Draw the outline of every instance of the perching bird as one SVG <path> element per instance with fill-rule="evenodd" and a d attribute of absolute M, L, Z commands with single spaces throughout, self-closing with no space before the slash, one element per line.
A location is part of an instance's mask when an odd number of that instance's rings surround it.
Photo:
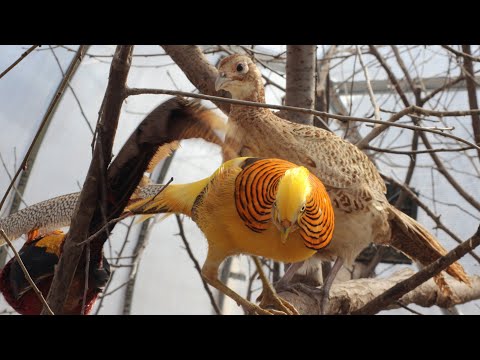
<path fill-rule="evenodd" d="M 234 300 L 248 311 L 259 314 L 267 314 L 272 313 L 245 299 L 218 280 L 218 270 L 223 260 L 232 255 L 243 254 L 257 255 L 285 262 L 298 262 L 306 259 L 329 244 L 332 237 L 334 225 L 334 216 L 330 200 L 322 183 L 304 167 L 279 159 L 250 158 L 242 157 L 226 162 L 208 178 L 188 184 L 170 185 L 161 192 L 129 206 L 129 210 L 134 213 L 180 213 L 191 217 L 203 232 L 208 242 L 208 253 L 201 273 L 208 283 Z M 295 309 L 284 300 L 276 298 L 277 304 L 285 313 L 296 313 Z"/>
<path fill-rule="evenodd" d="M 267 108 L 231 104 L 225 144 L 224 158 L 228 159 L 232 156 L 257 156 L 281 158 L 306 167 L 323 182 L 331 199 L 334 208 L 336 225 L 331 243 L 314 257 L 326 260 L 335 260 L 335 264 L 326 282 L 327 291 L 342 264 L 350 265 L 361 251 L 371 242 L 393 246 L 426 266 L 447 253 L 435 237 L 416 221 L 403 213 L 390 204 L 385 197 L 386 189 L 384 182 L 374 164 L 357 147 L 328 131 L 308 125 L 297 124 L 278 117 Z M 225 90 L 231 93 L 233 99 L 265 103 L 264 88 L 260 71 L 248 56 L 240 55 L 232 55 L 223 59 L 218 66 L 219 75 L 215 84 L 216 91 Z M 458 280 L 469 283 L 469 279 L 460 264 L 454 263 L 445 270 Z M 436 277 L 437 283 L 442 289 L 449 291 L 443 277 Z M 298 265 L 291 270 L 299 269 Z"/>
<path fill-rule="evenodd" d="M 18 253 L 35 284 L 45 297 L 48 293 L 54 273 L 54 268 L 58 261 L 65 235 L 62 231 L 57 230 L 45 235 L 37 236 L 36 232 L 30 233 L 27 241 Z M 0 290 L 9 304 L 20 314 L 29 315 L 40 315 L 43 305 L 27 280 L 16 258 L 14 256 L 4 267 L 0 274 Z M 88 288 L 85 298 L 84 314 L 88 314 L 91 310 L 98 295 L 105 286 L 110 277 L 110 269 L 108 261 L 101 253 L 91 253 L 89 273 Z M 74 279 L 64 309 L 64 314 L 78 314 L 82 313 L 85 282 L 85 271 L 78 271 Z"/>

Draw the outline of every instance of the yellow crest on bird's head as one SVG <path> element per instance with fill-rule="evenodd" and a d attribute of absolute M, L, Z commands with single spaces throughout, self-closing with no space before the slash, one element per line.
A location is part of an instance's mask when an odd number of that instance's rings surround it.
<path fill-rule="evenodd" d="M 287 170 L 279 182 L 277 191 L 276 200 L 277 211 L 282 219 L 287 219 L 293 222 L 296 221 L 297 216 L 302 206 L 304 206 L 308 196 L 311 192 L 312 188 L 309 178 L 310 173 L 308 169 L 302 166 Z"/>

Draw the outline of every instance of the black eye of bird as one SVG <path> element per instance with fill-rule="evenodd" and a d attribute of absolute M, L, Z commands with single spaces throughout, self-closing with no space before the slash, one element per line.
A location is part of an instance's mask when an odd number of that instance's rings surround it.
<path fill-rule="evenodd" d="M 236 70 L 238 71 L 236 72 L 242 72 L 244 71 L 244 67 L 243 64 L 239 63 L 237 66 Z"/>
<path fill-rule="evenodd" d="M 276 206 L 276 202 L 273 202 L 273 207 L 276 208 L 277 204 Z"/>
<path fill-rule="evenodd" d="M 304 204 L 301 209 L 301 212 L 304 212 L 306 208 L 306 207 Z"/>

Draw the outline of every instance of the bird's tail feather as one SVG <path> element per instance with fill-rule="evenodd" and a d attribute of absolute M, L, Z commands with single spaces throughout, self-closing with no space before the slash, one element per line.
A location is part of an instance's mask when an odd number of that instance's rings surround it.
<path fill-rule="evenodd" d="M 400 250 L 415 260 L 424 265 L 428 265 L 446 254 L 447 252 L 433 235 L 432 235 L 419 223 L 407 215 L 392 206 L 390 210 L 392 234 L 391 245 Z M 467 284 L 471 283 L 462 266 L 456 261 L 445 270 L 450 275 L 458 280 Z M 435 277 L 436 284 L 444 291 L 450 292 L 447 283 L 441 274 Z"/>
<path fill-rule="evenodd" d="M 144 215 L 162 213 L 179 213 L 192 217 L 192 209 L 196 199 L 209 182 L 211 178 L 206 178 L 195 182 L 184 184 L 172 184 L 165 187 L 159 187 L 160 191 L 152 196 L 144 198 L 132 198 L 126 210 L 127 210 L 135 214 L 140 214 Z"/>
<path fill-rule="evenodd" d="M 155 217 L 156 214 L 147 214 L 139 216 L 139 219 L 135 221 L 135 224 L 141 223 L 153 217 Z M 162 214 L 162 216 L 157 219 L 156 222 L 161 222 L 174 213 L 164 213 L 166 214 Z"/>

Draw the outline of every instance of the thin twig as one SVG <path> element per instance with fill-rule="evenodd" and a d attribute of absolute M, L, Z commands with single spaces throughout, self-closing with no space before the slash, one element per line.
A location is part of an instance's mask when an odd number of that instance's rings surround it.
<path fill-rule="evenodd" d="M 119 217 L 113 219 L 104 224 L 99 230 L 85 240 L 76 244 L 75 246 L 82 246 L 92 241 L 98 237 L 101 233 L 111 225 L 120 221 L 128 217 L 129 216 L 133 216 L 134 214 L 130 212 L 125 212 Z"/>
<path fill-rule="evenodd" d="M 438 259 L 423 269 L 407 279 L 400 282 L 351 314 L 361 314 L 372 315 L 386 308 L 391 304 L 397 301 L 403 296 L 433 277 L 438 274 L 480 244 L 480 225 L 475 234 L 468 240 L 459 245 L 444 256 Z"/>
<path fill-rule="evenodd" d="M 124 287 L 127 286 L 129 281 L 128 280 L 126 281 L 115 288 L 109 292 L 108 293 L 104 293 L 102 297 L 102 299 L 113 294 L 114 293 Z"/>
<path fill-rule="evenodd" d="M 115 264 L 110 264 L 110 267 L 114 268 L 117 267 L 121 267 L 118 265 L 121 259 L 127 258 L 131 259 L 132 257 L 130 256 L 126 257 L 122 257 L 123 251 L 125 250 L 131 230 L 135 220 L 133 217 L 129 225 L 124 225 L 127 226 L 127 231 L 125 235 L 123 243 L 115 259 L 111 258 L 107 260 L 115 260 Z M 112 283 L 114 276 L 116 272 L 114 269 L 111 273 L 110 277 L 103 291 L 104 295 L 107 292 L 109 288 Z M 102 296 L 99 302 L 96 310 L 95 315 L 98 315 L 102 307 L 105 296 Z M 128 265 L 131 267 L 134 265 Z"/>
<path fill-rule="evenodd" d="M 167 54 L 165 53 L 161 53 L 141 54 L 134 54 L 136 53 L 132 54 L 132 57 L 160 57 L 167 56 Z M 92 58 L 113 58 L 114 54 L 96 54 L 86 53 L 85 55 Z M 53 46 L 53 48 L 57 48 L 59 47 L 70 52 L 75 52 L 75 50 L 67 46 L 63 45 L 56 45 L 58 46 Z M 49 49 L 39 49 L 36 51 L 40 51 L 47 50 Z"/>
<path fill-rule="evenodd" d="M 144 210 L 147 206 L 148 205 L 156 200 L 156 199 L 168 186 L 172 181 L 173 183 L 173 177 L 171 177 L 168 182 L 164 185 L 162 185 L 162 188 L 152 197 L 146 203 L 142 205 L 141 209 L 138 209 L 133 213 L 138 214 L 148 214 L 148 212 Z M 157 210 L 153 210 L 151 211 L 155 211 Z"/>
<path fill-rule="evenodd" d="M 412 313 L 412 314 L 419 315 L 425 315 L 421 313 L 414 310 L 407 306 L 402 304 L 401 301 L 396 301 L 395 303 L 402 308 Z"/>
<path fill-rule="evenodd" d="M 421 101 L 421 88 L 415 85 L 405 64 L 399 52 L 397 46 L 391 46 L 392 49 L 398 64 L 402 70 L 407 81 L 415 97 L 415 104 L 421 107 L 423 104 Z M 416 151 L 418 151 L 419 136 L 419 132 L 414 132 L 412 138 L 411 146 L 412 154 L 410 154 L 410 161 L 406 173 L 404 183 L 407 186 L 409 186 L 412 180 L 414 172 L 416 167 L 417 161 L 417 155 Z M 395 207 L 400 209 L 402 207 L 405 200 L 406 196 L 405 192 L 401 191 L 397 199 L 394 204 Z M 411 116 L 412 120 L 415 119 Z"/>
<path fill-rule="evenodd" d="M 450 116 L 454 111 L 440 111 L 423 109 L 422 107 L 411 105 L 408 100 L 392 70 L 386 61 L 374 46 L 370 46 L 370 50 L 380 64 L 384 69 L 390 81 L 394 86 L 402 101 L 406 109 L 413 108 L 418 113 L 435 116 L 443 112 L 443 116 Z M 469 203 L 478 210 L 480 210 L 480 202 L 479 202 L 459 184 L 447 170 L 442 162 L 436 153 L 429 153 L 430 156 L 437 167 L 438 170 L 461 196 Z M 426 134 L 430 130 L 424 129 L 418 133 L 426 148 L 431 149 L 433 148 Z M 469 115 L 480 113 L 480 110 L 476 109 L 471 111 Z M 466 145 L 473 145 L 479 151 L 480 147 L 470 142 Z M 416 119 L 412 117 L 412 122 L 416 123 Z M 461 142 L 466 143 L 462 138 Z M 390 120 L 396 116 L 394 115 Z"/>
<path fill-rule="evenodd" d="M 464 57 L 476 62 L 480 62 L 480 57 L 476 57 L 471 55 L 471 54 L 465 52 L 459 51 L 447 45 L 442 45 L 442 47 L 458 56 Z"/>
<path fill-rule="evenodd" d="M 21 172 L 24 168 L 35 145 L 45 125 L 48 121 L 51 113 L 54 109 L 58 101 L 61 97 L 68 83 L 71 76 L 77 67 L 72 66 L 69 70 L 65 75 L 58 90 L 45 115 L 30 146 L 27 151 L 25 156 L 21 164 L 6 191 L 0 203 L 0 210 L 2 209 L 8 195 L 14 184 Z M 80 61 L 82 56 L 84 52 L 85 46 L 81 45 L 78 50 L 73 61 Z"/>
<path fill-rule="evenodd" d="M 370 78 L 367 67 L 365 65 L 363 61 L 362 53 L 358 45 L 356 45 L 357 52 L 359 61 L 362 68 L 363 68 L 364 74 L 366 81 L 367 89 L 370 100 L 374 109 L 374 115 L 375 119 L 380 120 L 381 120 L 380 114 L 379 107 L 376 101 L 371 84 Z"/>
<path fill-rule="evenodd" d="M 12 177 L 5 162 L 1 153 L 0 154 L 0 160 L 2 163 L 3 168 L 4 168 L 7 175 L 10 181 L 12 180 Z M 14 185 L 13 187 L 15 192 L 19 198 L 21 202 L 26 206 L 24 207 L 28 207 L 28 205 L 23 198 L 22 194 L 20 192 L 17 188 L 18 187 Z"/>
<path fill-rule="evenodd" d="M 94 131 L 87 117 L 79 99 L 76 93 L 73 88 L 70 84 L 70 81 L 68 84 L 68 88 L 71 90 L 72 94 L 78 105 L 82 116 L 84 119 L 92 135 L 93 135 Z M 60 71 L 62 74 L 62 76 L 64 76 L 64 72 L 62 68 L 61 64 L 52 46 L 48 45 L 55 59 Z"/>
<path fill-rule="evenodd" d="M 21 268 L 27 280 L 39 299 L 47 310 L 49 315 L 54 315 L 54 314 L 50 307 L 43 296 L 41 292 L 36 285 L 32 279 L 21 258 L 19 254 L 5 233 L 3 229 L 0 229 L 0 234 L 4 239 L 13 252 L 15 257 Z"/>
<path fill-rule="evenodd" d="M 200 266 L 193 253 L 186 238 L 183 227 L 182 221 L 179 215 L 175 213 L 177 223 L 179 228 L 179 236 L 181 237 L 189 256 L 193 262 L 196 269 L 202 281 L 204 287 L 209 297 L 211 304 L 215 311 L 217 315 L 221 315 L 221 312 L 217 305 L 215 301 L 212 293 L 207 283 L 202 275 Z"/>
<path fill-rule="evenodd" d="M 399 151 L 374 147 L 369 145 L 363 149 L 368 150 L 370 150 L 378 152 L 395 154 L 404 155 L 423 154 L 435 152 L 454 152 L 465 151 L 473 149 L 472 147 L 468 146 L 469 147 L 451 148 L 445 148 L 429 149 L 419 150 L 403 151 Z"/>
<path fill-rule="evenodd" d="M 460 137 L 440 131 L 419 126 L 395 123 L 394 122 L 404 116 L 417 113 L 438 117 L 468 116 L 475 113 L 480 114 L 480 109 L 460 111 L 437 111 L 424 109 L 414 105 L 409 106 L 395 114 L 388 120 L 384 121 L 359 117 L 348 116 L 340 115 L 319 111 L 303 108 L 254 102 L 248 101 L 224 98 L 220 97 L 173 90 L 161 89 L 135 88 L 129 88 L 126 92 L 126 96 L 131 96 L 143 94 L 160 94 L 177 95 L 214 101 L 233 104 L 267 108 L 282 110 L 287 110 L 294 111 L 332 118 L 342 121 L 354 121 L 377 124 L 402 128 L 413 130 L 418 130 L 432 133 L 446 137 L 451 138 L 480 150 L 480 147 Z"/>
<path fill-rule="evenodd" d="M 85 251 L 86 255 L 85 278 L 84 283 L 84 291 L 83 295 L 82 304 L 81 315 L 85 315 L 86 304 L 86 300 L 88 291 L 89 276 L 90 258 L 90 244 L 87 244 L 86 247 Z"/>
<path fill-rule="evenodd" d="M 142 223 L 135 247 L 133 251 L 132 264 L 128 278 L 128 283 L 125 292 L 122 314 L 125 315 L 130 315 L 135 286 L 138 272 L 138 268 L 144 251 L 147 245 L 150 230 L 152 223 L 151 219 L 149 219 L 143 223 Z M 170 156 L 165 159 L 159 172 L 154 182 L 160 183 L 164 182 L 165 177 L 174 158 L 175 150 Z M 163 185 L 161 192 L 165 187 Z M 173 177 L 169 180 L 172 181 Z"/>
<path fill-rule="evenodd" d="M 465 77 L 462 73 L 462 75 L 460 75 L 456 78 L 452 80 L 448 81 L 445 79 L 446 80 L 444 84 L 440 87 L 432 91 L 424 97 L 420 99 L 423 105 L 424 104 L 431 100 L 434 97 L 439 93 L 444 91 L 462 81 L 465 80 Z"/>
<path fill-rule="evenodd" d="M 451 231 L 442 223 L 440 219 L 440 215 L 436 215 L 428 206 L 426 206 L 424 202 L 420 200 L 417 196 L 410 188 L 390 177 L 383 175 L 381 176 L 389 182 L 401 188 L 403 192 L 407 194 L 415 203 L 423 209 L 428 216 L 430 216 L 435 223 L 437 228 L 442 230 L 446 233 L 455 241 L 460 244 L 463 242 L 460 238 Z M 468 252 L 480 265 L 480 257 L 472 251 Z"/>
<path fill-rule="evenodd" d="M 0 74 L 0 79 L 5 75 L 19 63 L 28 55 L 40 45 L 34 45 L 31 47 L 20 56 L 16 61 Z"/>

